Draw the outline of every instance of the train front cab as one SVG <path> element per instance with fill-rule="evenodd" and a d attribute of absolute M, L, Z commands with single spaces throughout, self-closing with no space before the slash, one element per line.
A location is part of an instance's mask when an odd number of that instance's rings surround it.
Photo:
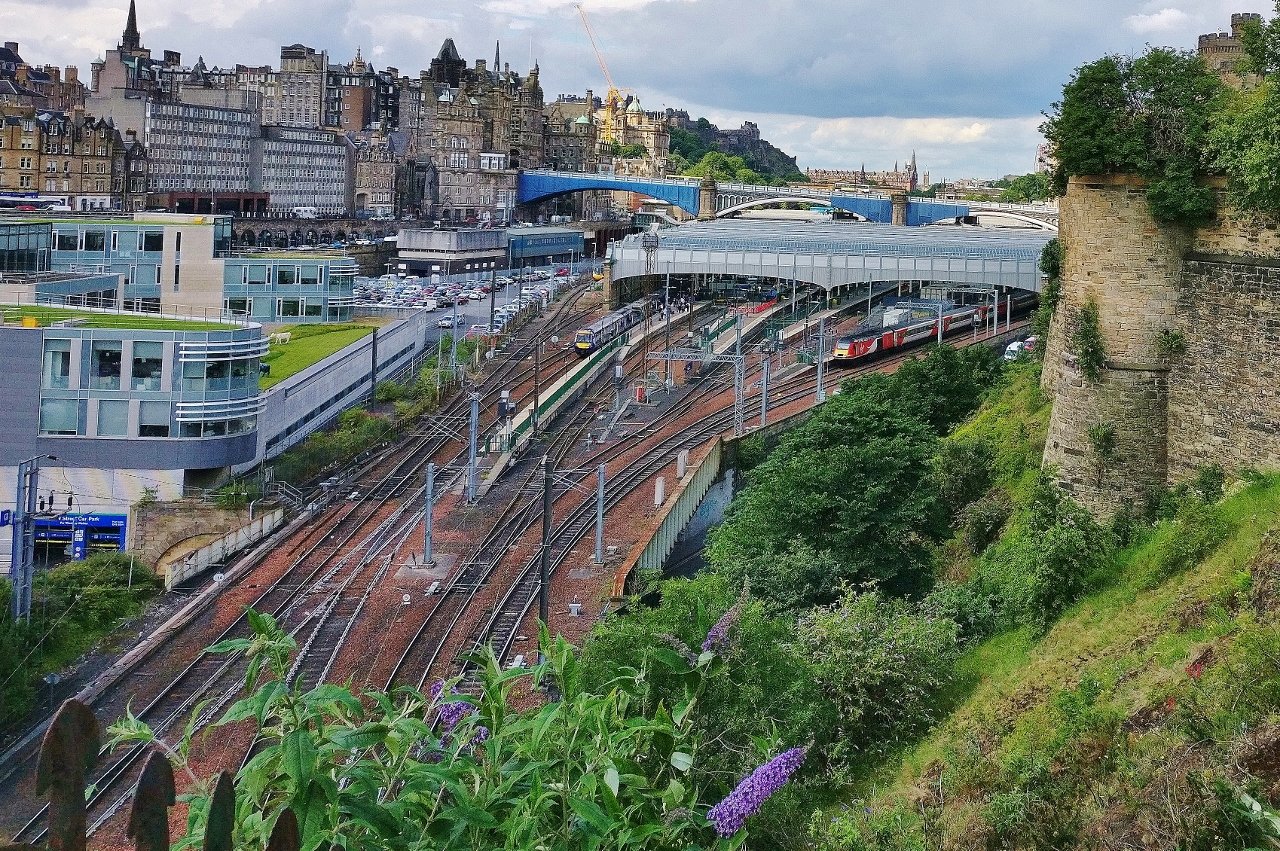
<path fill-rule="evenodd" d="M 574 350 L 578 356 L 585 357 L 590 354 L 595 350 L 596 346 L 595 336 L 594 332 L 584 329 L 576 332 L 574 343 Z"/>

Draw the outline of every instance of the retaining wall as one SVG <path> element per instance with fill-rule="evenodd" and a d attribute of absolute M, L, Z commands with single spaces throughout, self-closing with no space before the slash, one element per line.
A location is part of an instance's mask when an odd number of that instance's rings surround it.
<path fill-rule="evenodd" d="M 264 538 L 285 522 L 285 512 L 282 507 L 261 515 L 251 522 L 223 536 L 170 565 L 164 571 L 166 588 L 170 589 L 216 564 L 225 564 L 228 558 Z"/>

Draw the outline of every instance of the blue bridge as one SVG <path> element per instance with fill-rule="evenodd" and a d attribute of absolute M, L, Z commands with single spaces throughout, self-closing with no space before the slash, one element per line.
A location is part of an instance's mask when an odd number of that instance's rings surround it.
<path fill-rule="evenodd" d="M 967 203 L 942 202 L 898 195 L 896 212 L 894 196 L 826 190 L 801 186 L 769 186 L 716 182 L 686 177 L 658 178 L 541 170 L 521 171 L 518 178 L 518 204 L 529 204 L 571 193 L 593 190 L 632 192 L 669 203 L 700 219 L 726 218 L 746 209 L 783 203 L 822 204 L 846 211 L 863 220 L 876 223 L 915 226 L 950 221 L 975 215 L 998 220 L 994 223 L 1056 231 L 1057 204 L 1014 205 L 981 202 Z"/>

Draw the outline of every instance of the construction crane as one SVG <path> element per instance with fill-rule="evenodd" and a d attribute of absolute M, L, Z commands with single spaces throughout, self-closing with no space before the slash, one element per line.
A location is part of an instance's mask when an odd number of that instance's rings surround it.
<path fill-rule="evenodd" d="M 620 91 L 615 85 L 610 73 L 603 55 L 600 50 L 585 10 L 582 4 L 575 2 L 575 6 L 580 16 L 599 65 L 602 71 L 608 86 L 607 94 L 604 103 L 604 119 L 601 134 L 602 140 L 610 143 L 616 141 L 615 128 L 615 118 L 622 105 L 623 97 Z M 588 110 L 594 109 L 592 105 L 588 103 Z"/>

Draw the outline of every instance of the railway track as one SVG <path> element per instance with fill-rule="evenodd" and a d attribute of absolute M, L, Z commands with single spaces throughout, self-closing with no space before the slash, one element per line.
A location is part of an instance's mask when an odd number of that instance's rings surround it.
<path fill-rule="evenodd" d="M 292 545 L 290 552 L 302 552 L 249 606 L 284 619 L 308 596 L 333 585 L 349 591 L 363 575 L 373 572 L 351 610 L 350 594 L 338 594 L 317 613 L 308 613 L 300 628 L 311 625 L 300 644 L 309 651 L 299 655 L 298 674 L 306 681 L 323 679 L 349 631 L 349 624 L 336 628 L 345 618 L 358 613 L 378 577 L 385 573 L 389 558 L 373 569 L 378 540 L 389 537 L 390 528 L 384 519 L 352 549 L 343 550 L 369 525 L 390 501 L 404 494 L 429 461 L 449 440 L 421 432 L 365 461 L 355 475 L 377 497 L 343 504 L 323 515 L 300 534 L 304 543 Z M 136 714 L 163 736 L 205 696 L 215 696 L 214 707 L 228 703 L 244 680 L 238 657 L 213 656 L 202 652 Z M 96 830 L 112 816 L 127 797 L 127 792 L 111 799 L 113 791 L 128 787 L 136 775 L 144 749 L 136 746 L 104 763 L 92 778 L 93 792 L 88 802 L 91 830 Z M 29 778 L 38 755 L 38 734 L 30 736 L 4 756 L 5 770 L 0 782 L 16 788 Z M 486 383 L 491 393 L 531 370 L 522 368 L 523 357 L 536 343 L 536 335 L 520 343 Z M 117 690 L 106 690 L 90 704 L 101 719 L 121 716 L 128 699 Z M 47 833 L 39 824 L 49 809 L 45 804 L 14 835 L 15 841 L 40 842 Z M 579 321 L 583 313 L 568 310 L 580 292 L 561 303 L 547 321 L 554 327 Z M 243 612 L 210 643 L 247 635 L 249 625 Z M 418 504 L 421 499 L 405 501 L 388 519 L 402 524 L 400 536 L 405 536 L 418 520 L 405 521 L 403 507 Z M 134 662 L 129 673 L 173 642 L 166 642 Z M 455 400 L 445 410 L 462 408 L 462 400 Z M 317 671 L 315 659 L 325 660 Z M 211 710 L 201 713 L 207 723 Z"/>

